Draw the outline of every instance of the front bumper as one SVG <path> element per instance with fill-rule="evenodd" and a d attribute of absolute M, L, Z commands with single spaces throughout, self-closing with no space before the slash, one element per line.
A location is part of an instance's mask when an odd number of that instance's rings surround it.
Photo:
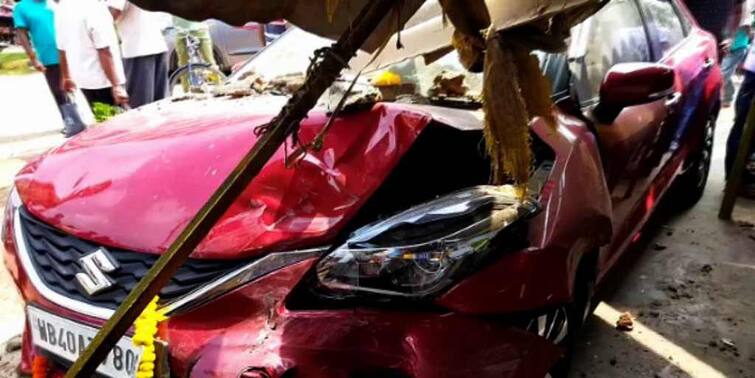
<path fill-rule="evenodd" d="M 286 314 L 273 325 L 252 320 L 232 328 L 208 342 L 202 350 L 191 370 L 191 377 L 237 377 L 245 371 L 264 370 L 272 377 L 418 377 L 543 377 L 560 352 L 544 341 L 517 329 L 455 314 L 415 314 L 378 312 L 355 310 L 339 312 L 321 312 L 305 314 Z"/>
<path fill-rule="evenodd" d="M 543 339 L 498 320 L 447 312 L 362 309 L 358 308 L 326 310 L 292 311 L 285 306 L 287 297 L 317 260 L 310 259 L 278 270 L 200 307 L 172 317 L 160 325 L 159 337 L 168 342 L 173 376 L 236 378 L 249 371 L 263 372 L 269 377 L 481 377 L 543 377 L 551 365 L 559 358 L 561 351 Z M 32 282 L 20 262 L 12 232 L 5 232 L 5 257 L 8 267 L 26 302 L 75 321 L 94 326 L 101 326 L 103 321 L 82 314 L 50 301 Z M 36 352 L 26 331 L 24 340 L 22 372 L 30 374 L 31 362 Z M 12 231 L 12 226 L 6 223 L 7 231 Z"/>

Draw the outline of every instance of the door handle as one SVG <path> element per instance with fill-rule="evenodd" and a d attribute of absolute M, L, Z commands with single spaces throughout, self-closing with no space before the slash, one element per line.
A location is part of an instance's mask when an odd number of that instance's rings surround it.
<path fill-rule="evenodd" d="M 703 67 L 705 70 L 709 70 L 712 69 L 715 64 L 715 60 L 709 57 L 704 61 Z"/>
<path fill-rule="evenodd" d="M 680 92 L 674 92 L 673 94 L 669 95 L 665 103 L 666 107 L 674 109 L 675 108 L 681 103 L 682 97 L 682 93 Z"/>

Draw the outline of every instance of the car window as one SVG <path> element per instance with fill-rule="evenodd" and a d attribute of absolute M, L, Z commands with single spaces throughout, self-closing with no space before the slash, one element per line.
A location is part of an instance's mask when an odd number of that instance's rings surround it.
<path fill-rule="evenodd" d="M 632 62 L 651 62 L 651 56 L 646 31 L 638 8 L 633 0 L 613 0 L 603 7 L 600 11 L 573 30 L 574 42 L 577 46 L 572 46 L 569 53 L 570 63 L 575 89 L 583 105 L 588 105 L 597 101 L 601 84 L 606 74 L 614 64 Z"/>
<path fill-rule="evenodd" d="M 650 35 L 651 45 L 653 52 L 658 60 L 664 56 L 684 39 L 684 30 L 677 13 L 671 0 L 640 0 L 639 2 L 647 21 L 648 31 Z"/>
<path fill-rule="evenodd" d="M 689 15 L 682 10 L 679 3 L 675 2 L 673 5 L 677 15 L 678 16 L 683 28 L 685 36 L 689 34 L 693 26 Z"/>

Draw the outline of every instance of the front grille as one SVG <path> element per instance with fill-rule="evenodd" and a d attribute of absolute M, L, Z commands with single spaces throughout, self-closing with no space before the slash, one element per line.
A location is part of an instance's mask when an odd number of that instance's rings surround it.
<path fill-rule="evenodd" d="M 47 288 L 73 300 L 104 308 L 116 309 L 160 256 L 149 254 L 139 253 L 107 247 L 107 251 L 119 264 L 121 268 L 106 274 L 115 284 L 105 291 L 89 296 L 78 284 L 75 275 L 83 270 L 79 262 L 80 258 L 97 250 L 101 246 L 66 234 L 43 223 L 21 208 L 19 212 L 23 233 L 29 256 L 35 271 Z M 214 261 L 190 259 L 180 269 L 160 293 L 162 304 L 178 298 L 248 262 L 249 261 Z"/>

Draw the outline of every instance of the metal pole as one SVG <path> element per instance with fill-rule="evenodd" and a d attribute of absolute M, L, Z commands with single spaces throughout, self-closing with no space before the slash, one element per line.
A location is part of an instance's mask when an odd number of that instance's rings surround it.
<path fill-rule="evenodd" d="M 351 26 L 312 69 L 303 87 L 295 92 L 277 117 L 271 121 L 267 130 L 172 244 L 165 254 L 161 256 L 101 329 L 83 353 L 66 373 L 65 377 L 91 377 L 116 343 L 122 337 L 142 311 L 186 260 L 215 224 L 289 136 L 313 107 L 322 94 L 329 88 L 349 61 L 372 33 L 400 0 L 375 0 L 369 2 L 353 22 Z"/>
<path fill-rule="evenodd" d="M 731 171 L 729 173 L 724 196 L 719 213 L 719 219 L 724 220 L 731 220 L 733 211 L 741 186 L 743 177 L 753 138 L 755 134 L 755 99 L 750 106 L 746 124 L 739 145 L 736 159 Z"/>

